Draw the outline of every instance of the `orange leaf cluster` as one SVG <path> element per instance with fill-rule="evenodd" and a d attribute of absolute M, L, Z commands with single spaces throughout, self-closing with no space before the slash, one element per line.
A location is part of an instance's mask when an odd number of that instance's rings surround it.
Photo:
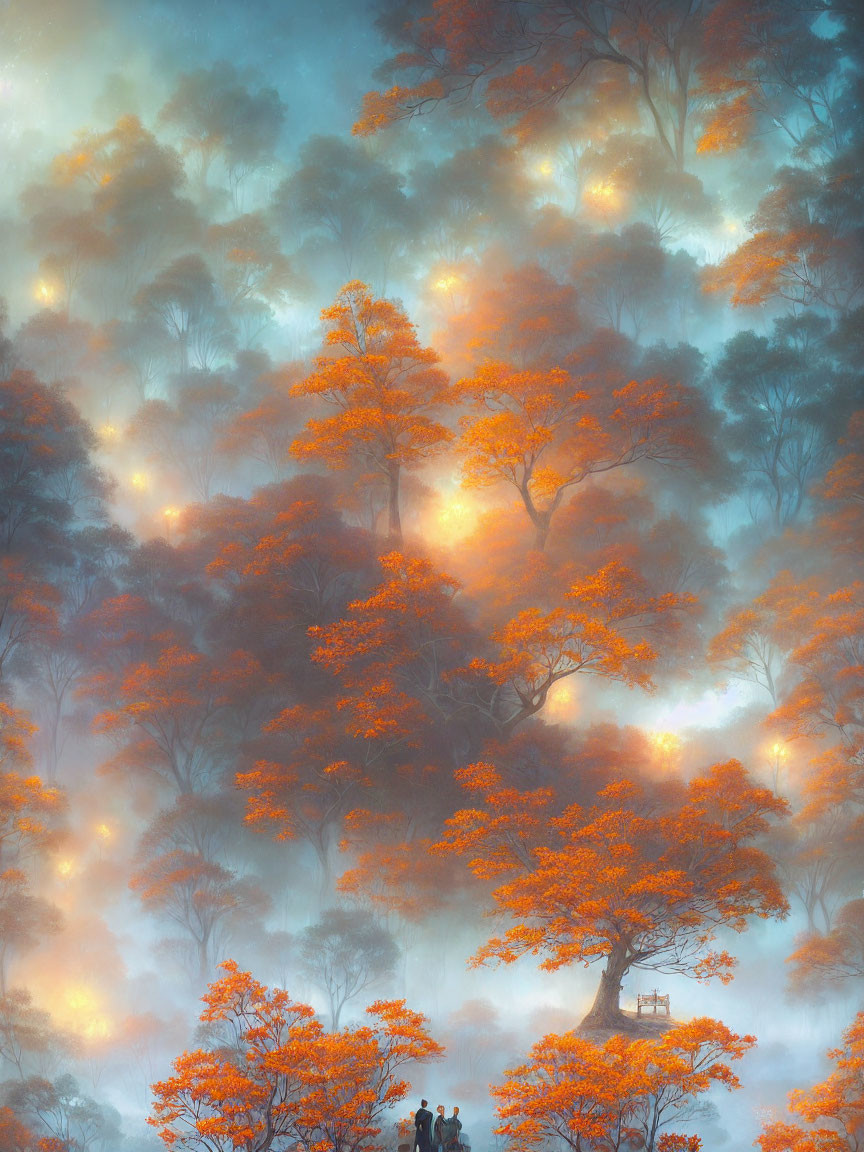
<path fill-rule="evenodd" d="M 379 558 L 386 579 L 368 599 L 348 605 L 351 615 L 326 628 L 312 628 L 309 635 L 319 643 L 312 659 L 339 677 L 350 693 L 341 698 L 338 706 L 349 714 L 348 733 L 360 739 L 381 741 L 390 746 L 403 743 L 414 744 L 428 721 L 419 699 L 421 683 L 428 694 L 434 694 L 459 639 L 466 627 L 452 601 L 459 586 L 456 580 L 436 571 L 428 560 L 409 558 L 395 551 Z"/>
<path fill-rule="evenodd" d="M 507 363 L 487 361 L 471 376 L 459 381 L 456 388 L 478 414 L 464 418 L 459 448 L 464 458 L 463 472 L 469 485 L 486 486 L 502 482 L 515 487 L 537 532 L 537 547 L 544 547 L 552 518 L 567 493 L 592 475 L 617 469 L 645 458 L 668 462 L 692 458 L 697 445 L 690 423 L 692 398 L 685 387 L 660 379 L 633 381 L 613 389 L 611 405 L 586 391 L 580 378 L 560 366 L 522 371 Z"/>
<path fill-rule="evenodd" d="M 605 956 L 623 973 L 633 966 L 685 972 L 699 979 L 728 978 L 733 958 L 708 950 L 714 929 L 722 926 L 741 933 L 750 917 L 783 917 L 788 909 L 769 857 L 753 845 L 773 817 L 784 814 L 787 805 L 767 790 L 754 785 L 738 761 L 717 764 L 685 786 L 671 787 L 664 803 L 653 812 L 649 797 L 639 785 L 621 782 L 603 790 L 590 810 L 573 804 L 555 815 L 555 796 L 547 789 L 526 794 L 504 786 L 494 767 L 482 763 L 459 773 L 460 783 L 476 797 L 475 807 L 457 812 L 447 823 L 439 851 L 462 855 L 476 876 L 503 880 L 493 894 L 498 911 L 514 923 L 501 938 L 492 938 L 475 956 L 475 964 L 493 960 L 508 963 L 527 953 L 545 955 L 542 967 L 553 970 L 572 962 L 589 964 Z"/>
<path fill-rule="evenodd" d="M 213 1050 L 186 1052 L 174 1062 L 174 1076 L 154 1086 L 154 1114 L 150 1121 L 168 1147 L 208 1147 L 217 1152 L 229 1152 L 267 1140 L 267 1145 L 298 1143 L 317 1152 L 336 1147 L 352 1152 L 362 1147 L 375 1149 L 384 1114 L 406 1096 L 411 1087 L 399 1074 L 406 1063 L 431 1060 L 443 1053 L 439 1045 L 427 1035 L 425 1017 L 406 1008 L 404 1001 L 379 1002 L 367 1008 L 371 1023 L 327 1034 L 309 1006 L 293 1002 L 282 989 L 268 990 L 230 960 L 223 965 L 225 975 L 209 987 L 201 1019 L 217 1037 Z"/>
<path fill-rule="evenodd" d="M 398 491 L 400 469 L 413 467 L 440 452 L 453 436 L 435 417 L 450 396 L 447 377 L 437 366 L 437 353 L 420 345 L 413 325 L 401 307 L 389 301 L 374 298 L 366 284 L 354 280 L 342 288 L 334 304 L 322 311 L 326 346 L 337 354 L 318 357 L 315 373 L 291 389 L 291 396 L 317 397 L 336 410 L 335 416 L 308 421 L 305 431 L 294 442 L 290 451 L 298 460 L 321 459 L 329 469 L 344 469 L 359 462 L 367 473 L 388 481 L 391 499 L 391 534 L 399 536 Z"/>
<path fill-rule="evenodd" d="M 766 1126 L 757 1141 L 763 1152 L 854 1152 L 860 1148 L 864 1125 L 864 1014 L 859 1012 L 853 1023 L 844 1034 L 844 1046 L 827 1053 L 837 1068 L 827 1079 L 806 1092 L 798 1089 L 790 1094 L 789 1109 L 802 1120 L 804 1124 L 779 1122 Z"/>
<path fill-rule="evenodd" d="M 530 1061 L 507 1072 L 507 1082 L 491 1091 L 499 1101 L 497 1112 L 503 1123 L 495 1130 L 509 1138 L 516 1149 L 529 1150 L 562 1139 L 575 1152 L 586 1152 L 599 1147 L 615 1152 L 635 1147 L 655 1147 L 663 1152 L 698 1152 L 702 1145 L 697 1136 L 660 1132 L 665 1126 L 687 1118 L 686 1110 L 695 1098 L 719 1084 L 732 1091 L 740 1085 L 730 1066 L 756 1044 L 753 1036 L 739 1036 L 712 1018 L 697 1018 L 667 1031 L 660 1040 L 631 1039 L 615 1034 L 602 1047 L 572 1032 L 546 1036 L 532 1048 Z"/>

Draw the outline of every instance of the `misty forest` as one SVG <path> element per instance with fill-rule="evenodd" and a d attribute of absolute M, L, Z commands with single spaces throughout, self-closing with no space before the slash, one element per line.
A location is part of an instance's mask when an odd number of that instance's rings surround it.
<path fill-rule="evenodd" d="M 0 1152 L 744 1152 L 860 1152 L 864 1134 L 864 6 L 842 0 L 1 0 L 0 38 Z M 422 1099 L 443 1127 L 414 1127 Z"/>

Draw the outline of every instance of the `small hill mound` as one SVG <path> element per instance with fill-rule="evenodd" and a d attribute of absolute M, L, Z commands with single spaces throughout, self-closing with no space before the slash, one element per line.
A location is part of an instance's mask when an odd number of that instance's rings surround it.
<path fill-rule="evenodd" d="M 620 1021 L 614 1026 L 603 1026 L 588 1024 L 581 1025 L 575 1030 L 578 1034 L 600 1045 L 613 1035 L 621 1033 L 636 1038 L 657 1039 L 680 1022 L 663 1014 L 644 1014 L 638 1017 L 635 1011 L 622 1011 Z"/>

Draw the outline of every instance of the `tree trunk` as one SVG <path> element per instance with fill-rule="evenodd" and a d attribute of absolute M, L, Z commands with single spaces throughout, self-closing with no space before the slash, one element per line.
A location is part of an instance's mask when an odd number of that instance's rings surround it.
<path fill-rule="evenodd" d="M 389 476 L 388 532 L 389 539 L 398 544 L 402 544 L 402 533 L 399 500 L 400 484 L 400 470 L 398 462 L 390 465 Z"/>
<path fill-rule="evenodd" d="M 550 529 L 551 515 L 546 515 L 538 518 L 535 522 L 535 550 L 541 552 L 545 551 L 546 546 Z"/>
<path fill-rule="evenodd" d="M 534 550 L 544 552 L 551 526 L 551 518 L 560 501 L 562 490 L 559 490 L 549 507 L 545 509 L 538 508 L 535 504 L 529 486 L 530 476 L 526 475 L 519 487 L 519 491 L 525 508 L 535 528 Z"/>
<path fill-rule="evenodd" d="M 620 1027 L 625 1018 L 619 1006 L 621 982 L 630 966 L 626 946 L 617 945 L 609 955 L 594 1002 L 589 1012 L 583 1020 L 581 1026 L 615 1029 Z"/>

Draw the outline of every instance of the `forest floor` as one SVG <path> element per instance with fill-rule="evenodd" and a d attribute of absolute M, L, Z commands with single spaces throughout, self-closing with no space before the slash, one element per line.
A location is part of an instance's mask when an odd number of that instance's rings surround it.
<path fill-rule="evenodd" d="M 636 1011 L 621 1010 L 622 1022 L 614 1028 L 610 1028 L 588 1025 L 579 1027 L 576 1031 L 587 1039 L 602 1043 L 612 1035 L 620 1033 L 649 1039 L 658 1038 L 670 1028 L 681 1022 L 660 1013 L 637 1016 Z"/>

